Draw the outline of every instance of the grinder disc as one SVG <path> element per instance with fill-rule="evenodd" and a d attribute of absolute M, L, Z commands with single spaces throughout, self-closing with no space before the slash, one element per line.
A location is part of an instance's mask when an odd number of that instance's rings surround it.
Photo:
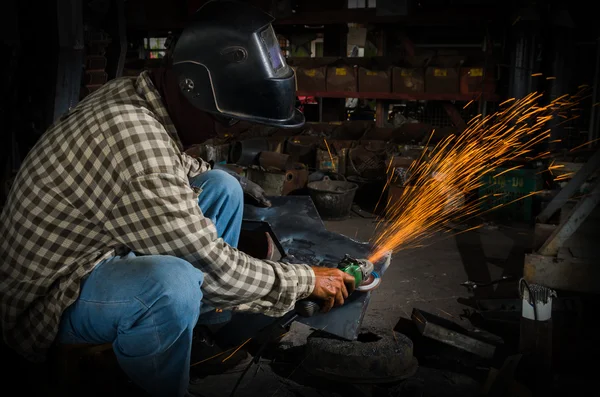
<path fill-rule="evenodd" d="M 381 279 L 377 272 L 373 271 L 366 280 L 365 280 L 361 283 L 362 284 L 355 289 L 358 291 L 369 291 L 373 290 L 379 286 L 381 282 Z"/>

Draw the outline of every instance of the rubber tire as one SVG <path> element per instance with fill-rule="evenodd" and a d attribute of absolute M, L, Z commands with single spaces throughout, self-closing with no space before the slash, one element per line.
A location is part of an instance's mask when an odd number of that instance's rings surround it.
<path fill-rule="evenodd" d="M 307 355 L 303 363 L 303 368 L 310 374 L 333 380 L 354 383 L 384 383 L 395 382 L 414 375 L 418 367 L 418 362 L 413 356 L 413 343 L 409 338 L 402 334 L 389 329 L 363 328 L 357 341 L 346 341 L 318 331 L 309 336 L 307 343 Z M 380 340 L 363 342 L 361 335 L 367 335 L 374 334 L 378 336 Z"/>

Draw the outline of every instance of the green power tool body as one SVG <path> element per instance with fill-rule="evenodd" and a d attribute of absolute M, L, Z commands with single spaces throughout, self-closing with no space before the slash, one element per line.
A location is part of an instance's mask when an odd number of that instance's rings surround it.
<path fill-rule="evenodd" d="M 346 255 L 339 263 L 337 268 L 342 271 L 353 276 L 355 280 L 355 291 L 370 291 L 379 285 L 381 279 L 374 273 L 374 265 L 366 259 L 356 259 L 349 256 L 350 255 Z M 320 304 L 311 300 L 304 300 L 297 302 L 295 309 L 297 314 L 303 317 L 310 317 L 320 310 Z"/>

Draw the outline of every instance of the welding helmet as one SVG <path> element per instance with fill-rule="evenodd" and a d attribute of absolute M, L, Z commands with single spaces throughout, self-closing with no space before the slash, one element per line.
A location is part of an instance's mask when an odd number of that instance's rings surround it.
<path fill-rule="evenodd" d="M 195 107 L 223 118 L 229 118 L 285 128 L 301 127 L 304 123 L 304 115 L 295 108 L 296 91 L 295 74 L 285 61 L 272 25 L 273 17 L 250 5 L 240 2 L 219 0 L 206 3 L 195 14 L 191 22 L 177 39 L 172 52 L 172 68 L 182 93 Z"/>

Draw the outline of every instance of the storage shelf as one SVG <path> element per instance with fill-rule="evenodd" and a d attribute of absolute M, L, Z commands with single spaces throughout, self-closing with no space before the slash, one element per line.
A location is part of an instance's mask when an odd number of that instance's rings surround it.
<path fill-rule="evenodd" d="M 464 101 L 479 100 L 481 94 L 460 94 L 462 93 L 450 94 L 422 93 L 414 93 L 410 94 L 406 93 L 367 92 L 327 92 L 329 91 L 315 92 L 297 91 L 296 96 L 308 96 L 328 98 L 350 98 L 373 99 L 396 100 L 413 100 Z M 499 96 L 495 94 L 484 94 L 483 99 L 487 101 L 499 101 Z"/>

